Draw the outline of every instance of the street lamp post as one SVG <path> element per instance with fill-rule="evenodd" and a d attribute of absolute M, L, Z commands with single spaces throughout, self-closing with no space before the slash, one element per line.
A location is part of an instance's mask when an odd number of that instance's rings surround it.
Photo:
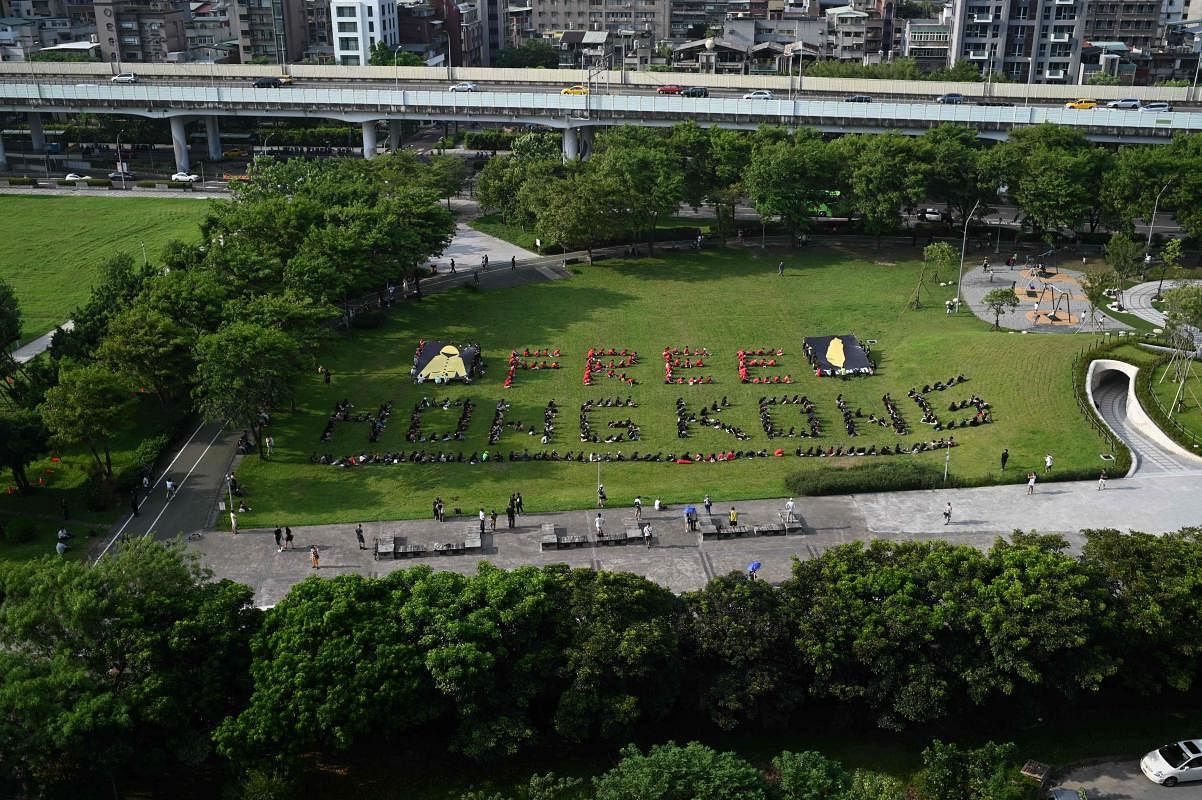
<path fill-rule="evenodd" d="M 1163 194 L 1176 179 L 1174 176 L 1166 183 L 1158 193 L 1155 200 L 1151 218 L 1148 223 L 1148 230 L 1145 248 L 1145 262 L 1150 261 L 1150 253 L 1151 241 L 1155 224 L 1159 201 Z M 1154 300 L 1161 300 L 1161 289 L 1163 284 L 1164 274 L 1164 269 L 1162 266 L 1162 273 L 1156 294 Z"/>
<path fill-rule="evenodd" d="M 117 160 L 116 161 L 117 170 L 120 176 L 121 184 L 123 190 L 127 188 L 125 177 L 126 172 L 122 158 L 120 139 L 121 131 L 119 130 L 116 137 Z"/>
<path fill-rule="evenodd" d="M 966 249 L 968 228 L 973 217 L 977 209 L 980 205 L 981 201 L 978 199 L 966 219 L 964 224 L 960 264 L 960 269 L 957 287 L 957 314 L 962 302 L 962 295 L 961 290 L 964 268 Z"/>

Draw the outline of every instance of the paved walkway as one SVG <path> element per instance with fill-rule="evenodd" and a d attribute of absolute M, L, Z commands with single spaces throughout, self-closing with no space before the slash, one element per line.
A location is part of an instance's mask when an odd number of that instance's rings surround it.
<path fill-rule="evenodd" d="M 987 272 L 980 267 L 985 255 L 978 254 L 967 259 L 961 286 L 964 304 L 977 316 L 990 325 L 994 325 L 994 314 L 984 305 L 984 297 L 989 291 L 1014 285 L 1021 301 L 1017 308 L 1002 315 L 1000 322 L 1002 328 L 1021 332 L 1062 333 L 1132 331 L 1131 327 L 1102 314 L 1092 315 L 1092 307 L 1081 288 L 1082 272 L 1071 269 L 1060 269 L 1032 276 L 1030 270 L 1019 266 L 1008 268 L 1005 263 L 1005 253 L 1000 256 L 989 255 L 992 270 Z M 948 298 L 956 296 L 956 288 L 949 277 L 946 293 Z M 1033 283 L 1036 296 L 1031 298 L 1029 291 Z M 1055 307 L 1055 318 L 1049 315 Z"/>
<path fill-rule="evenodd" d="M 28 343 L 12 351 L 12 355 L 17 364 L 22 364 L 26 363 L 49 348 L 57 329 L 42 335 Z M 74 327 L 74 320 L 68 320 L 57 327 L 70 332 Z"/>

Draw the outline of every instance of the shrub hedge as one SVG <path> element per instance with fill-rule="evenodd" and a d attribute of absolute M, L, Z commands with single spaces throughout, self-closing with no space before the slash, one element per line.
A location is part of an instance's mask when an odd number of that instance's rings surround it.
<path fill-rule="evenodd" d="M 34 178 L 23 176 L 15 176 L 7 178 L 10 186 L 36 186 L 37 182 Z"/>

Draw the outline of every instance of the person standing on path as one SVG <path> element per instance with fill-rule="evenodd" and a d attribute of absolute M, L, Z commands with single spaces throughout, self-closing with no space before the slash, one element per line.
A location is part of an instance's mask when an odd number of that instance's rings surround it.
<path fill-rule="evenodd" d="M 516 256 L 511 256 L 511 270 L 516 270 Z"/>
<path fill-rule="evenodd" d="M 595 523 L 597 538 L 599 540 L 604 538 L 604 522 L 602 513 L 598 512 L 596 516 Z"/>
<path fill-rule="evenodd" d="M 508 528 L 512 530 L 515 526 L 515 520 L 516 512 L 512 498 L 506 509 Z"/>
<path fill-rule="evenodd" d="M 597 489 L 597 507 L 604 508 L 607 497 L 603 484 L 599 483 Z"/>
<path fill-rule="evenodd" d="M 521 493 L 517 491 L 516 496 L 515 510 L 519 514 L 524 514 L 524 502 Z"/>
<path fill-rule="evenodd" d="M 292 545 L 294 537 L 290 527 L 285 525 L 284 536 L 284 545 L 285 549 L 292 549 Z"/>
<path fill-rule="evenodd" d="M 785 271 L 785 266 L 784 261 L 779 261 L 777 270 L 779 277 L 784 277 Z"/>
<path fill-rule="evenodd" d="M 175 496 L 176 486 L 173 480 L 167 479 L 165 482 L 166 499 L 169 501 Z"/>
<path fill-rule="evenodd" d="M 706 511 L 707 516 L 712 515 L 712 501 L 710 496 L 706 494 L 703 501 L 703 505 Z"/>
<path fill-rule="evenodd" d="M 1044 463 L 1045 469 L 1045 474 L 1050 472 L 1053 466 L 1053 456 L 1049 453 L 1045 455 Z"/>
<path fill-rule="evenodd" d="M 237 513 L 231 510 L 230 515 L 231 527 L 231 531 L 232 535 L 238 535 L 238 520 Z"/>
<path fill-rule="evenodd" d="M 265 437 L 264 442 L 266 450 L 266 457 L 271 458 L 273 452 L 274 444 L 274 440 L 273 436 L 269 435 Z"/>
<path fill-rule="evenodd" d="M 319 566 L 320 558 L 318 546 L 315 544 L 311 546 L 309 553 L 312 567 L 312 569 L 317 570 L 321 567 Z"/>
<path fill-rule="evenodd" d="M 483 507 L 481 507 L 478 514 L 480 535 L 485 534 L 486 515 Z"/>
<path fill-rule="evenodd" d="M 497 520 L 498 515 L 494 508 L 492 509 L 489 516 L 490 530 L 491 533 L 495 534 L 496 530 L 496 526 Z"/>
<path fill-rule="evenodd" d="M 652 525 L 648 524 L 643 527 L 643 537 L 647 548 L 650 549 L 653 545 L 653 538 Z"/>
<path fill-rule="evenodd" d="M 456 266 L 455 259 L 453 258 L 451 259 L 450 260 L 450 272 L 453 273 L 456 271 Z"/>
<path fill-rule="evenodd" d="M 1033 495 L 1037 477 L 1035 471 L 1028 472 L 1027 489 L 1027 495 Z"/>
<path fill-rule="evenodd" d="M 641 521 L 642 517 L 642 507 L 641 496 L 636 496 L 633 503 L 636 521 Z"/>
<path fill-rule="evenodd" d="M 1098 487 L 1098 491 L 1105 490 L 1106 486 L 1107 475 L 1105 469 L 1103 469 L 1099 476 L 1097 489 Z"/>
<path fill-rule="evenodd" d="M 274 536 L 275 542 L 277 546 L 277 552 L 282 552 L 282 532 L 283 534 L 282 528 L 277 526 L 274 531 Z"/>
<path fill-rule="evenodd" d="M 734 506 L 732 506 L 729 513 L 729 521 L 730 527 L 734 528 L 738 526 L 738 512 Z"/>
<path fill-rule="evenodd" d="M 1008 448 L 1003 450 L 1000 458 L 1001 470 L 1004 471 L 1006 467 L 1009 457 Z"/>
<path fill-rule="evenodd" d="M 355 527 L 355 533 L 360 550 L 366 550 L 365 539 L 361 523 Z"/>
<path fill-rule="evenodd" d="M 952 515 L 952 505 L 949 500 L 946 504 L 945 508 L 943 512 L 944 521 L 944 525 L 950 524 L 950 520 Z"/>
<path fill-rule="evenodd" d="M 790 522 L 792 520 L 795 508 L 795 503 L 793 498 L 789 498 L 785 505 L 786 519 Z"/>

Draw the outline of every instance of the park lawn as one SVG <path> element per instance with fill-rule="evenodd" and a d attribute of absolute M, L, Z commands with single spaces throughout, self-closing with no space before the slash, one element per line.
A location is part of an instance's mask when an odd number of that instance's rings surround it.
<path fill-rule="evenodd" d="M 968 313 L 947 317 L 937 287 L 919 312 L 907 309 L 921 270 L 909 252 L 872 251 L 871 260 L 818 247 L 784 253 L 788 276 L 778 278 L 775 267 L 783 253 L 717 249 L 577 267 L 575 278 L 502 290 L 459 289 L 395 308 L 382 328 L 337 338 L 328 345 L 322 361 L 335 375 L 328 387 L 313 373 L 299 389 L 296 413 L 278 410 L 271 430 L 277 445 L 273 462 L 245 459 L 238 475 L 253 496 L 247 527 L 424 517 L 436 495 L 469 513 L 482 506 L 502 513 L 511 492 L 522 491 L 529 512 L 592 506 L 599 474 L 613 506 L 627 506 L 636 494 L 669 502 L 698 501 L 707 492 L 717 501 L 782 496 L 788 473 L 844 468 L 881 459 L 803 459 L 791 455 L 796 447 L 848 445 L 834 397 L 840 393 L 865 415 L 856 445 L 911 443 L 934 437 L 906 390 L 964 374 L 970 380 L 950 391 L 930 393 L 934 408 L 946 422 L 948 403 L 977 394 L 993 405 L 995 424 L 954 432 L 960 444 L 949 459 L 951 476 L 978 481 L 1001 480 L 996 461 L 1003 446 L 1011 451 L 1007 480 L 1019 480 L 1050 451 L 1060 469 L 1094 470 L 1105 447 L 1077 410 L 1071 387 L 1070 363 L 1081 338 L 997 333 Z M 353 470 L 310 464 L 311 452 L 338 456 L 414 449 L 404 438 L 414 404 L 423 396 L 474 399 L 476 410 L 461 447 L 421 445 L 429 451 L 539 452 L 538 438 L 508 429 L 495 447 L 485 441 L 496 403 L 501 397 L 513 404 L 505 418 L 540 428 L 546 403 L 553 398 L 560 408 L 551 449 L 579 452 L 579 406 L 585 400 L 632 396 L 639 406 L 592 413 L 592 429 L 605 437 L 608 421 L 630 417 L 642 427 L 642 442 L 590 445 L 585 451 L 671 453 L 784 448 L 788 456 L 710 464 L 517 462 L 371 466 Z M 480 342 L 489 365 L 486 377 L 470 386 L 416 386 L 408 375 L 419 338 Z M 876 340 L 877 376 L 847 380 L 813 377 L 803 357 L 800 340 L 807 335 L 848 334 Z M 813 398 L 824 430 L 823 439 L 768 439 L 759 424 L 757 398 L 788 393 Z M 721 416 L 753 436 L 745 443 L 717 430 L 696 428 L 685 443 L 676 438 L 674 401 L 683 397 L 693 413 L 725 396 L 733 403 Z M 592 387 L 582 386 L 586 350 L 591 346 L 638 350 L 637 387 L 599 376 Z M 706 368 L 681 372 L 714 376 L 714 385 L 667 386 L 662 383 L 662 348 L 685 345 L 709 348 Z M 319 440 L 335 402 L 345 398 L 368 413 L 394 400 L 391 423 L 378 443 L 369 445 L 367 423 L 339 423 L 329 445 Z M 783 366 L 752 373 L 792 375 L 794 384 L 768 387 L 738 383 L 736 350 L 783 347 Z M 526 348 L 562 348 L 561 370 L 519 371 L 512 389 L 502 389 L 507 353 Z M 891 392 L 912 432 L 902 438 L 867 422 L 868 413 L 884 414 L 882 394 Z M 424 431 L 453 430 L 459 409 L 426 413 Z M 800 405 L 774 406 L 778 425 L 803 427 Z M 907 457 L 943 468 L 943 451 Z"/>
<path fill-rule="evenodd" d="M 492 213 L 481 216 L 466 222 L 470 227 L 481 232 L 509 242 L 532 252 L 538 252 L 535 243 L 536 237 L 532 229 L 527 229 L 505 222 L 500 213 Z"/>
<path fill-rule="evenodd" d="M 1185 361 L 1188 370 L 1181 399 L 1185 406 L 1173 412 L 1172 419 L 1196 437 L 1202 440 L 1202 381 L 1199 377 L 1202 371 L 1195 362 Z M 1178 396 L 1177 366 L 1170 369 L 1169 364 L 1165 364 L 1157 369 L 1152 382 L 1152 390 L 1164 409 L 1172 409 L 1174 401 Z"/>
<path fill-rule="evenodd" d="M 143 244 L 150 259 L 156 259 L 163 246 L 171 239 L 191 241 L 198 237 L 198 225 L 207 213 L 211 203 L 201 200 L 110 197 L 0 196 L 0 278 L 13 285 L 23 313 L 22 342 L 33 340 L 68 319 L 72 311 L 88 300 L 105 260 L 123 252 L 140 259 Z"/>

